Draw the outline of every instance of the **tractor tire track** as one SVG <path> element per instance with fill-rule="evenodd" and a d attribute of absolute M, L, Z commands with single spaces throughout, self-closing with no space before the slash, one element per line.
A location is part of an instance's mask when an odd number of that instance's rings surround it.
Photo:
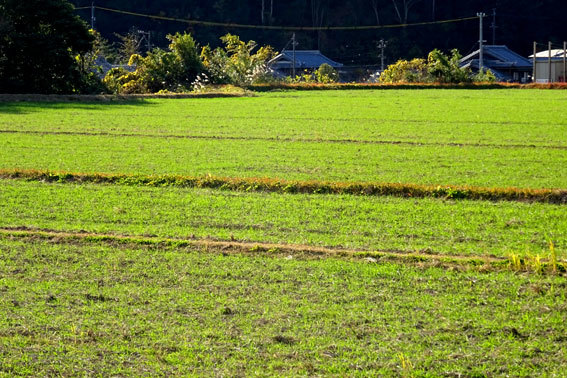
<path fill-rule="evenodd" d="M 567 146 L 559 145 L 514 144 L 469 143 L 447 142 L 433 142 L 390 140 L 364 140 L 347 138 L 342 139 L 293 138 L 242 136 L 225 136 L 203 135 L 161 134 L 135 133 L 86 132 L 76 131 L 46 131 L 24 130 L 12 130 L 0 129 L 0 134 L 46 135 L 61 136 L 77 136 L 143 138 L 170 139 L 205 140 L 228 141 L 259 141 L 293 143 L 313 143 L 379 145 L 394 145 L 424 147 L 436 146 L 441 147 L 501 148 L 512 149 L 544 149 L 567 150 Z"/>

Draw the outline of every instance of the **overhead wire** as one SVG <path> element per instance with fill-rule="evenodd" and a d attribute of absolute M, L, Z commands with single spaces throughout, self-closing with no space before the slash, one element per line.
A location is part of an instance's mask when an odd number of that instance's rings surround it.
<path fill-rule="evenodd" d="M 469 17 L 446 20 L 412 23 L 380 25 L 346 26 L 324 26 L 318 27 L 296 26 L 253 25 L 249 24 L 228 23 L 208 21 L 195 20 L 155 15 L 141 13 L 121 10 L 112 8 L 94 6 L 95 9 L 115 13 L 158 20 L 179 22 L 194 25 L 217 27 L 252 29 L 277 30 L 282 31 L 338 31 L 361 30 L 371 30 L 399 28 L 452 23 L 478 19 L 478 17 Z M 74 9 L 89 9 L 93 7 L 82 7 Z"/>

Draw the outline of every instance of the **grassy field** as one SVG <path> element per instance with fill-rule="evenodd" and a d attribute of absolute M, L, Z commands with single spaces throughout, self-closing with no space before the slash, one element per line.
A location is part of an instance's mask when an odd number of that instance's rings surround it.
<path fill-rule="evenodd" d="M 437 254 L 508 257 L 509 253 L 548 256 L 548 241 L 553 241 L 560 258 L 567 258 L 567 213 L 565 206 L 533 203 L 441 200 L 428 198 L 411 200 L 388 197 L 367 197 L 327 195 L 303 195 L 268 193 L 244 193 L 214 190 L 174 188 L 155 188 L 89 184 L 83 185 L 49 184 L 15 181 L 0 181 L 0 210 L 3 215 L 3 226 L 23 226 L 57 230 L 134 235 L 154 235 L 162 237 L 233 239 L 257 242 L 286 243 L 368 250 L 387 250 L 407 252 L 424 251 Z"/>
<path fill-rule="evenodd" d="M 475 91 L 471 90 L 390 90 L 386 91 L 339 91 L 262 93 L 250 98 L 188 99 L 176 101 L 153 99 L 130 102 L 100 103 L 0 103 L 0 126 L 1 130 L 52 132 L 128 134 L 160 136 L 164 135 L 226 137 L 289 139 L 367 141 L 406 141 L 437 144 L 450 143 L 506 145 L 567 146 L 564 133 L 567 122 L 563 117 L 562 108 L 567 100 L 566 91 L 516 90 Z"/>
<path fill-rule="evenodd" d="M 527 202 L 518 197 L 495 201 L 449 198 L 418 198 L 377 195 L 311 194 L 200 188 L 105 182 L 42 182 L 40 178 L 2 176 L 0 189 L 0 376 L 91 375 L 247 375 L 562 376 L 566 367 L 567 217 L 566 203 Z M 143 175 L 152 174 L 325 181 L 338 186 L 355 182 L 474 186 L 479 190 L 567 189 L 566 92 L 553 90 L 429 90 L 273 92 L 240 98 L 150 99 L 101 103 L 0 103 L 0 170 L 36 170 Z"/>
<path fill-rule="evenodd" d="M 0 283 L 2 316 L 0 320 L 0 370 L 9 375 L 201 375 L 212 376 L 285 375 L 526 376 L 542 375 L 561 376 L 567 367 L 564 344 L 567 330 L 566 281 L 559 277 L 519 276 L 507 273 L 476 273 L 452 272 L 437 268 L 424 269 L 394 264 L 379 264 L 331 259 L 271 258 L 259 255 L 224 254 L 190 249 L 153 249 L 149 248 L 4 239 L 0 237 Z"/>
<path fill-rule="evenodd" d="M 111 105 L 93 104 L 0 104 L 0 150 L 1 168 L 44 169 L 86 172 L 99 171 L 107 172 L 233 176 L 342 181 L 371 181 L 445 185 L 468 185 L 504 187 L 567 188 L 567 141 L 564 136 L 567 124 L 560 113 L 567 100 L 567 94 L 561 91 L 513 90 L 481 91 L 428 90 L 416 91 L 289 92 L 262 94 L 254 98 L 151 100 Z"/>

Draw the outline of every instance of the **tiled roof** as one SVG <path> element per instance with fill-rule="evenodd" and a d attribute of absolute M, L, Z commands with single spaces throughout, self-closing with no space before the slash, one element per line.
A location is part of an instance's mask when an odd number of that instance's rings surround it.
<path fill-rule="evenodd" d="M 314 68 L 318 68 L 325 63 L 335 68 L 342 67 L 342 64 L 334 61 L 325 56 L 318 50 L 296 50 L 295 55 L 295 65 L 297 69 L 306 68 L 312 69 Z M 268 63 L 275 68 L 290 68 L 293 61 L 293 51 L 289 50 L 285 50 Z"/>
<path fill-rule="evenodd" d="M 528 59 L 514 52 L 504 45 L 486 45 L 484 48 L 485 63 L 487 67 L 493 66 L 501 68 L 512 67 L 528 69 L 532 67 L 532 62 Z M 461 59 L 461 63 L 464 64 L 473 60 L 478 59 L 479 50 L 476 51 Z"/>

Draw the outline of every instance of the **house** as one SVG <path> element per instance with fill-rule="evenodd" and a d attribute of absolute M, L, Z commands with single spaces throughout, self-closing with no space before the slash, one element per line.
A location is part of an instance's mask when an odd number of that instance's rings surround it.
<path fill-rule="evenodd" d="M 567 57 L 564 49 L 554 49 L 538 52 L 536 55 L 536 63 L 535 82 L 545 83 L 554 82 L 566 82 L 566 73 Z M 533 61 L 534 55 L 532 54 L 529 58 Z"/>
<path fill-rule="evenodd" d="M 483 67 L 493 72 L 498 81 L 515 82 L 528 82 L 533 70 L 533 65 L 530 60 L 514 52 L 504 45 L 485 45 L 483 48 Z M 479 71 L 480 50 L 478 50 L 464 57 L 460 60 L 462 68 L 469 68 L 476 73 Z"/>
<path fill-rule="evenodd" d="M 336 69 L 341 68 L 343 64 L 334 61 L 325 56 L 318 50 L 296 50 L 295 53 L 291 50 L 283 50 L 280 54 L 268 62 L 268 65 L 272 70 L 276 76 L 280 77 L 291 76 L 293 72 L 293 67 L 294 57 L 295 55 L 295 70 L 296 74 L 300 74 L 306 70 L 310 72 L 318 69 L 321 65 L 325 63 Z"/>

